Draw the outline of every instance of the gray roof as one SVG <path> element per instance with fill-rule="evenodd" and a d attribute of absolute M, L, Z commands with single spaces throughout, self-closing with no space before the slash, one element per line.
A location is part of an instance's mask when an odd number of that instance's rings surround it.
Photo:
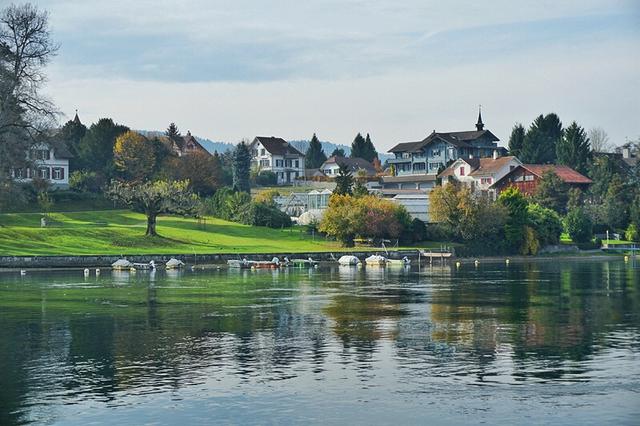
<path fill-rule="evenodd" d="M 453 145 L 459 148 L 463 148 L 470 147 L 469 143 L 479 139 L 484 138 L 492 142 L 499 141 L 499 139 L 492 133 L 488 130 L 476 130 L 474 131 L 448 132 L 432 132 L 431 134 L 421 141 L 399 143 L 388 151 L 391 152 L 415 152 L 420 150 L 429 144 L 435 141 L 440 140 Z"/>
<path fill-rule="evenodd" d="M 356 157 L 356 158 L 336 156 L 332 156 L 325 161 L 321 167 L 323 168 L 331 164 L 336 164 L 340 166 L 346 165 L 350 169 L 355 172 L 361 169 L 366 171 L 369 175 L 375 175 L 376 171 L 372 164 L 364 159 Z"/>

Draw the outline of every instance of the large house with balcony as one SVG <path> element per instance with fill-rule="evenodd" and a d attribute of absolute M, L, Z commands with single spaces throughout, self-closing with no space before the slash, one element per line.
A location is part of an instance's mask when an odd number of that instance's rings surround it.
<path fill-rule="evenodd" d="M 252 155 L 252 164 L 254 168 L 260 171 L 271 171 L 276 175 L 278 184 L 283 185 L 295 183 L 299 177 L 305 177 L 305 155 L 298 150 L 282 138 L 257 136 L 249 146 L 250 151 Z"/>
<path fill-rule="evenodd" d="M 55 147 L 49 145 L 44 143 L 39 143 L 27 152 L 27 159 L 31 162 L 33 166 L 28 168 L 15 168 L 11 170 L 11 175 L 13 179 L 19 182 L 31 182 L 34 178 L 39 178 L 47 181 L 51 184 L 53 189 L 68 189 L 69 185 L 69 159 L 74 157 L 62 143 Z"/>
<path fill-rule="evenodd" d="M 410 189 L 429 189 L 435 185 L 437 175 L 454 161 L 460 158 L 466 159 L 494 157 L 494 153 L 500 156 L 506 154 L 506 149 L 497 145 L 499 139 L 490 131 L 485 129 L 482 121 L 481 112 L 479 112 L 476 130 L 443 133 L 434 131 L 422 141 L 399 143 L 389 151 L 396 157 L 387 161 L 392 170 L 392 176 L 383 177 L 383 186 L 387 188 Z"/>
<path fill-rule="evenodd" d="M 321 165 L 320 170 L 329 178 L 334 178 L 338 175 L 340 167 L 344 166 L 348 168 L 355 177 L 360 173 L 364 173 L 366 177 L 372 177 L 376 176 L 376 170 L 372 163 L 370 163 L 364 159 L 358 157 L 354 158 L 338 156 L 333 156 L 329 158 Z"/>

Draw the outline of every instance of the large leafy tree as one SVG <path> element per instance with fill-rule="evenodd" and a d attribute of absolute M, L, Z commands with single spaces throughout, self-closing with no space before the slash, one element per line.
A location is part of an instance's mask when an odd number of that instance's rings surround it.
<path fill-rule="evenodd" d="M 344 164 L 339 166 L 338 174 L 335 179 L 336 184 L 336 188 L 334 190 L 334 194 L 345 195 L 352 195 L 352 190 L 354 181 L 352 171 Z"/>
<path fill-rule="evenodd" d="M 305 155 L 305 167 L 309 169 L 316 169 L 320 167 L 327 159 L 326 155 L 324 151 L 320 142 L 315 133 L 314 133 L 312 137 L 308 148 Z"/>
<path fill-rule="evenodd" d="M 558 141 L 556 147 L 557 163 L 566 165 L 582 173 L 586 173 L 590 162 L 591 152 L 590 141 L 584 129 L 574 121 L 563 133 L 563 135 Z"/>
<path fill-rule="evenodd" d="M 52 102 L 42 95 L 40 90 L 46 79 L 44 68 L 55 53 L 58 47 L 51 39 L 47 13 L 30 4 L 12 5 L 0 10 L 0 184 L 8 188 L 11 184 L 7 174 L 12 167 L 24 167 L 30 164 L 25 155 L 31 147 L 40 142 L 48 141 L 48 130 L 54 125 L 57 112 Z"/>
<path fill-rule="evenodd" d="M 216 190 L 223 186 L 223 174 L 220 156 L 218 154 L 210 155 L 204 152 L 196 151 L 186 156 L 178 157 L 172 157 L 168 162 L 168 173 L 170 177 L 176 180 L 188 180 L 190 183 L 190 188 L 196 193 L 202 196 L 208 196 L 214 194 Z"/>
<path fill-rule="evenodd" d="M 534 121 L 526 133 L 520 153 L 520 158 L 524 163 L 543 164 L 550 164 L 555 162 L 556 158 L 556 145 L 558 141 L 562 136 L 562 124 L 558 116 L 554 113 L 550 113 L 545 116 L 539 115 Z"/>
<path fill-rule="evenodd" d="M 136 132 L 128 131 L 116 138 L 114 149 L 114 164 L 116 169 L 122 177 L 126 180 L 134 182 L 139 182 L 147 180 L 154 171 L 156 160 L 153 144 L 142 135 Z"/>
<path fill-rule="evenodd" d="M 100 118 L 98 122 L 91 125 L 85 135 L 81 140 L 78 149 L 78 159 L 83 169 L 96 172 L 105 176 L 111 176 L 114 170 L 113 157 L 114 147 L 116 138 L 130 129 L 126 126 L 117 124 L 110 118 Z"/>
<path fill-rule="evenodd" d="M 135 184 L 113 181 L 107 191 L 107 195 L 115 201 L 129 206 L 144 213 L 147 218 L 146 236 L 157 236 L 157 217 L 162 214 L 173 214 L 188 215 L 195 214 L 198 206 L 198 197 L 189 190 L 189 183 L 185 181 L 176 181 L 172 182 L 162 181 L 151 181 L 140 184 Z"/>
<path fill-rule="evenodd" d="M 552 170 L 544 172 L 534 193 L 534 200 L 543 207 L 551 209 L 562 214 L 566 211 L 567 204 L 569 199 L 569 186 Z"/>
<path fill-rule="evenodd" d="M 247 144 L 243 141 L 236 146 L 233 155 L 233 188 L 235 191 L 248 192 L 250 191 L 250 178 L 251 154 Z"/>
<path fill-rule="evenodd" d="M 526 241 L 526 237 L 528 220 L 527 209 L 528 204 L 523 194 L 516 187 L 511 187 L 499 194 L 498 203 L 507 208 L 508 216 L 505 226 L 505 240 L 511 252 L 520 252 L 523 246 Z"/>
<path fill-rule="evenodd" d="M 513 128 L 509 140 L 509 148 L 510 154 L 516 156 L 520 156 L 524 142 L 526 132 L 524 126 L 518 122 Z"/>

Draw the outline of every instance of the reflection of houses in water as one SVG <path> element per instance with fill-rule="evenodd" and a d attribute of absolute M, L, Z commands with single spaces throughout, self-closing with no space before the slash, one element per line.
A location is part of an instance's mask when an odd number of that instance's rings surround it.
<path fill-rule="evenodd" d="M 281 210 L 291 216 L 298 217 L 307 212 L 311 212 L 315 217 L 321 217 L 324 210 L 327 208 L 332 191 L 328 189 L 321 190 L 323 191 L 314 190 L 307 192 L 293 192 L 286 196 L 275 197 L 275 202 Z"/>

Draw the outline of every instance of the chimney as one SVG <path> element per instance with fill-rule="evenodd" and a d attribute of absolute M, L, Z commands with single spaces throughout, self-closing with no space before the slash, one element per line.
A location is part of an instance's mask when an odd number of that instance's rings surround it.
<path fill-rule="evenodd" d="M 624 147 L 622 150 L 622 155 L 624 159 L 626 159 L 630 158 L 630 148 L 628 147 Z"/>
<path fill-rule="evenodd" d="M 499 158 L 500 156 L 498 150 L 493 150 L 493 159 L 495 160 Z"/>

